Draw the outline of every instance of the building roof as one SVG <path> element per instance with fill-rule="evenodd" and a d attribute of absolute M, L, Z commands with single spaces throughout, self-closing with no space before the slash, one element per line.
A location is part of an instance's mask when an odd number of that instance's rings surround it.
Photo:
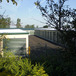
<path fill-rule="evenodd" d="M 34 28 L 20 28 L 23 30 L 34 30 Z"/>
<path fill-rule="evenodd" d="M 0 28 L 1 29 L 17 29 L 28 30 L 34 30 L 34 28 Z"/>
<path fill-rule="evenodd" d="M 50 28 L 37 28 L 34 30 L 57 30 L 53 28 L 48 27 Z"/>
<path fill-rule="evenodd" d="M 0 29 L 0 34 L 30 34 L 28 32 L 21 29 Z"/>

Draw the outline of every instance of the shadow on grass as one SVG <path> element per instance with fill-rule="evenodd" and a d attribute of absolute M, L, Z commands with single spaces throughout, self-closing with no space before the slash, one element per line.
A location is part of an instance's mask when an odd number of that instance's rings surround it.
<path fill-rule="evenodd" d="M 49 47 L 46 46 L 44 47 L 40 45 L 36 47 L 33 47 L 32 45 L 31 49 L 32 47 L 30 57 L 32 64 L 39 63 L 44 66 L 45 71 L 50 75 L 48 76 L 76 76 L 76 56 L 74 55 L 72 55 L 65 51 L 62 50 L 64 49 L 58 49 L 60 48 L 53 49 Z"/>

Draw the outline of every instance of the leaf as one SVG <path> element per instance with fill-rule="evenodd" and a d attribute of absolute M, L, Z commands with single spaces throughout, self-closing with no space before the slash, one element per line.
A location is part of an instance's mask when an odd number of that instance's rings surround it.
<path fill-rule="evenodd" d="M 9 0 L 6 1 L 9 3 Z"/>

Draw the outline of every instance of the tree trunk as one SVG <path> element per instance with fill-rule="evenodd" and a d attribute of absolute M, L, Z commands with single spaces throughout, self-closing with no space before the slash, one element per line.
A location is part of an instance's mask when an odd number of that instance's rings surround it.
<path fill-rule="evenodd" d="M 59 24 L 58 28 L 61 29 L 61 0 L 59 0 Z"/>

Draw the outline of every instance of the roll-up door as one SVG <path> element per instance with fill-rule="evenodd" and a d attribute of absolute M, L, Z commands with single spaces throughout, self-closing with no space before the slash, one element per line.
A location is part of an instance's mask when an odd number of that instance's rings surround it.
<path fill-rule="evenodd" d="M 26 47 L 26 39 L 24 38 L 13 38 L 9 39 L 3 39 L 3 50 L 4 48 L 6 52 L 9 51 L 13 52 L 15 55 L 25 55 Z"/>

